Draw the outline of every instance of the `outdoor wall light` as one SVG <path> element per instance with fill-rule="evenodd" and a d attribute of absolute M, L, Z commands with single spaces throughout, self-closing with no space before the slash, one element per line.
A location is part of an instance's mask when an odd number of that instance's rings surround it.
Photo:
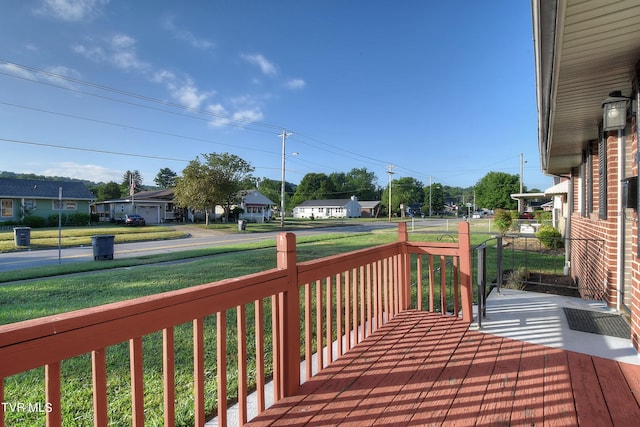
<path fill-rule="evenodd" d="M 626 127 L 627 109 L 627 105 L 629 98 L 622 96 L 621 91 L 614 91 L 608 94 L 610 95 L 603 101 L 602 106 L 604 110 L 603 115 L 603 131 L 616 130 L 622 130 Z"/>

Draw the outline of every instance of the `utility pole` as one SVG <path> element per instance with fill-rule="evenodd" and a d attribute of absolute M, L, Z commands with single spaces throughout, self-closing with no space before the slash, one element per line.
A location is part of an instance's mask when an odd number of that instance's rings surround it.
<path fill-rule="evenodd" d="M 281 202 L 280 206 L 281 214 L 281 219 L 280 224 L 281 228 L 284 228 L 285 222 L 284 218 L 285 214 L 285 162 L 286 138 L 292 135 L 292 133 L 287 133 L 283 127 L 283 133 L 277 136 L 282 137 L 282 159 L 281 182 Z"/>
<path fill-rule="evenodd" d="M 429 177 L 430 182 L 429 201 L 429 217 L 433 216 L 432 215 L 433 210 L 432 209 L 432 188 L 433 190 L 432 176 Z"/>
<path fill-rule="evenodd" d="M 392 175 L 394 174 L 393 170 L 395 167 L 395 165 L 391 164 L 390 163 L 387 167 L 387 173 L 389 177 L 389 194 L 388 213 L 388 217 L 389 223 L 391 220 L 391 216 L 392 190 Z"/>
<path fill-rule="evenodd" d="M 520 186 L 519 191 L 520 194 L 523 194 L 523 168 L 524 162 L 523 153 L 520 153 L 520 178 L 519 182 Z M 519 215 L 523 213 L 523 201 L 522 197 L 518 197 L 518 213 Z"/>

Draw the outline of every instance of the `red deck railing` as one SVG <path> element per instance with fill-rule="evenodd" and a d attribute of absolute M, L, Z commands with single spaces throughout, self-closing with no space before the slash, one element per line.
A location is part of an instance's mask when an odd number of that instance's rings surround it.
<path fill-rule="evenodd" d="M 208 412 L 205 406 L 205 383 L 212 380 L 206 376 L 205 363 L 211 343 L 205 343 L 205 319 L 216 316 L 216 377 L 218 425 L 227 425 L 228 375 L 237 378 L 238 421 L 247 422 L 247 396 L 250 383 L 257 393 L 258 412 L 265 409 L 265 383 L 270 376 L 274 381 L 274 401 L 296 393 L 301 383 L 300 363 L 304 361 L 303 375 L 308 378 L 323 369 L 399 313 L 410 308 L 436 310 L 435 291 L 439 287 L 439 310 L 444 314 L 461 315 L 469 323 L 472 319 L 470 238 L 468 222 L 460 222 L 457 243 L 420 243 L 408 241 L 406 223 L 399 224 L 398 242 L 307 262 L 297 263 L 295 235 L 287 232 L 277 236 L 277 268 L 259 273 L 189 288 L 7 325 L 0 326 L 0 422 L 3 427 L 12 403 L 4 401 L 10 389 L 5 383 L 12 376 L 44 366 L 46 410 L 42 414 L 48 426 L 62 426 L 61 364 L 66 360 L 85 354 L 91 354 L 91 371 L 85 374 L 91 378 L 93 420 L 94 426 L 107 426 L 109 421 L 107 348 L 125 342 L 129 343 L 131 403 L 131 424 L 142 427 L 145 421 L 145 398 L 143 337 L 162 331 L 162 349 L 163 417 L 165 426 L 175 426 L 177 393 L 174 378 L 176 372 L 174 333 L 179 324 L 191 323 L 193 340 L 193 403 L 194 425 L 203 426 Z M 235 339 L 237 372 L 228 372 L 227 313 L 232 310 L 236 312 Z M 255 350 L 255 368 L 249 372 L 246 349 L 250 344 Z M 247 323 L 252 321 L 255 332 L 247 334 Z M 450 286 L 453 301 L 447 301 L 447 282 Z M 254 314 L 247 316 L 248 307 Z"/>

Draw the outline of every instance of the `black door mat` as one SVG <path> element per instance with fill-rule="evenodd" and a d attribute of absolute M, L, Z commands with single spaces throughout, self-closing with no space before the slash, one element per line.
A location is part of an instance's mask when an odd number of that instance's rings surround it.
<path fill-rule="evenodd" d="M 621 315 L 592 311 L 575 309 L 564 307 L 564 311 L 569 324 L 570 329 L 579 331 L 628 339 L 630 338 L 630 326 Z"/>

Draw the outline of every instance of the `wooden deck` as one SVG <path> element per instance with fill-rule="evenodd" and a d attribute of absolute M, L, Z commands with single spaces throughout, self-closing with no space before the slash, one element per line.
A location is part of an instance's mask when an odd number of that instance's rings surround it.
<path fill-rule="evenodd" d="M 408 311 L 402 313 L 319 374 L 301 386 L 299 394 L 279 401 L 252 421 L 252 426 L 273 425 L 386 425 L 533 426 L 551 425 L 562 426 L 624 426 L 637 425 L 640 419 L 640 367 L 591 356 L 522 342 L 469 330 L 466 323 L 458 319 L 420 311 Z"/>

